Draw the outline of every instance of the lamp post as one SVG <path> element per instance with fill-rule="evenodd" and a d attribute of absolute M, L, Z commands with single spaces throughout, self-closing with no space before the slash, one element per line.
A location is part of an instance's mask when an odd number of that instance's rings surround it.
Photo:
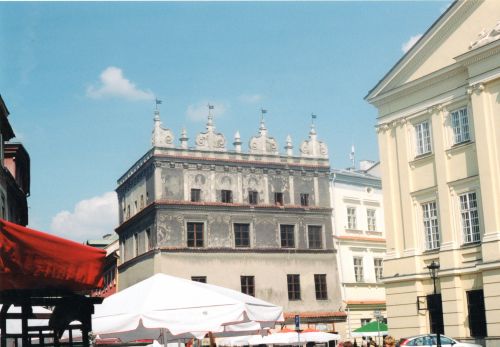
<path fill-rule="evenodd" d="M 440 268 L 440 264 L 436 262 L 433 260 L 427 267 L 428 270 L 431 277 L 433 281 L 433 292 L 434 296 L 437 294 L 436 283 L 437 274 Z M 437 347 L 441 347 L 441 341 L 439 328 L 436 328 L 436 337 Z M 436 326 L 435 323 L 434 326 Z"/>

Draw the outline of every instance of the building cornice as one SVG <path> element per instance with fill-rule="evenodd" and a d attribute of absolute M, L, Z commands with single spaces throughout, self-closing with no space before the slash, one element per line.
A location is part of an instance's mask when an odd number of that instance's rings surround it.
<path fill-rule="evenodd" d="M 361 236 L 350 236 L 347 235 L 343 236 L 334 236 L 334 239 L 336 239 L 340 241 L 354 241 L 365 242 L 382 243 L 386 243 L 386 239 L 384 238 L 380 238 Z"/>

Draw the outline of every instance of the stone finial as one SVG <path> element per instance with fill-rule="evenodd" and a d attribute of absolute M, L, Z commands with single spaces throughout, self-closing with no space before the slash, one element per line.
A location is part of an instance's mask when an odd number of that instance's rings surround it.
<path fill-rule="evenodd" d="M 312 116 L 311 128 L 309 134 L 309 139 L 304 141 L 300 147 L 301 157 L 321 158 L 328 158 L 328 149 L 325 143 L 317 139 L 317 134 L 314 123 L 315 115 Z"/>
<path fill-rule="evenodd" d="M 241 144 L 242 144 L 240 135 L 239 131 L 237 131 L 234 136 L 234 140 L 233 144 L 237 153 L 241 153 Z"/>
<path fill-rule="evenodd" d="M 286 139 L 286 143 L 285 148 L 284 146 L 287 156 L 293 156 L 293 149 L 292 140 L 290 135 L 287 135 Z"/>
<path fill-rule="evenodd" d="M 250 154 L 266 154 L 279 155 L 277 141 L 272 137 L 268 135 L 267 129 L 265 125 L 264 118 L 264 114 L 268 112 L 262 108 L 261 113 L 262 111 L 259 129 L 259 134 L 254 136 L 250 140 L 249 144 Z"/>
<path fill-rule="evenodd" d="M 180 140 L 181 146 L 181 148 L 186 149 L 188 149 L 188 142 L 189 138 L 187 136 L 187 132 L 185 128 L 183 128 L 181 134 Z"/>
<path fill-rule="evenodd" d="M 174 147 L 174 136 L 171 130 L 166 128 L 162 128 L 162 123 L 160 119 L 160 113 L 157 108 L 154 113 L 154 128 L 152 134 L 152 147 Z"/>
<path fill-rule="evenodd" d="M 199 133 L 196 138 L 196 149 L 202 150 L 213 151 L 225 151 L 225 139 L 222 133 L 217 133 L 214 124 L 213 117 L 210 111 L 214 109 L 214 106 L 209 104 L 208 107 L 209 112 L 206 127 L 206 132 Z"/>

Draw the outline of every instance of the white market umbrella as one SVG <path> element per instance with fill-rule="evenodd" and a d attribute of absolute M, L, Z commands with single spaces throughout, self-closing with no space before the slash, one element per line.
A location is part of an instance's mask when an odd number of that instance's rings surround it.
<path fill-rule="evenodd" d="M 310 342 L 323 343 L 334 340 L 340 340 L 340 335 L 328 333 L 317 331 L 319 332 L 305 332 L 298 334 L 295 332 L 279 332 L 264 336 L 255 335 L 243 336 L 219 339 L 217 341 L 217 345 L 228 346 L 234 346 L 257 345 L 263 344 L 274 345 L 301 345 Z"/>
<path fill-rule="evenodd" d="M 319 332 L 305 332 L 301 333 L 293 332 L 280 332 L 263 337 L 263 344 L 284 345 L 301 345 L 306 343 L 311 342 L 321 343 L 340 339 L 340 335 L 328 333 L 317 331 Z"/>
<path fill-rule="evenodd" d="M 106 298 L 101 305 L 96 305 L 95 312 L 92 317 L 92 332 L 103 338 L 116 337 L 125 342 L 141 339 L 159 339 L 162 335 L 167 340 L 193 337 L 200 338 L 209 332 L 213 332 L 215 336 L 256 333 L 255 329 L 259 330 L 274 326 L 276 321 L 283 321 L 282 308 L 261 300 L 230 289 L 179 278 L 164 274 L 156 274 L 151 277 Z"/>

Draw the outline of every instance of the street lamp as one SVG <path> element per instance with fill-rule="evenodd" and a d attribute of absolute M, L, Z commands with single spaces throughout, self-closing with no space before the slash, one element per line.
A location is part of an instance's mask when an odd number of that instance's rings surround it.
<path fill-rule="evenodd" d="M 440 264 L 438 263 L 433 260 L 427 267 L 428 270 L 431 277 L 433 281 L 433 287 L 434 293 L 433 291 L 434 296 L 437 294 L 436 283 L 437 274 L 440 268 Z M 436 324 L 433 325 L 437 328 L 436 329 L 437 347 L 441 347 L 441 342 L 440 331 L 439 327 L 436 327 Z"/>

